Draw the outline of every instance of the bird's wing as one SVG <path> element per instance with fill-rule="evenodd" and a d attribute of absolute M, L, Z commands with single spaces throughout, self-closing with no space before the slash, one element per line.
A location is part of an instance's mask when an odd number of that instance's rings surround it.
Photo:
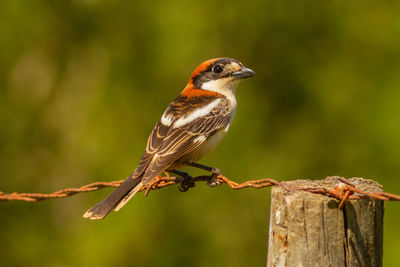
<path fill-rule="evenodd" d="M 136 193 L 142 185 L 147 185 L 155 177 L 181 158 L 190 153 L 202 144 L 210 137 L 218 131 L 225 128 L 229 125 L 230 115 L 230 109 L 228 100 L 223 97 L 205 102 L 200 106 L 193 110 L 187 109 L 181 114 L 173 113 L 170 110 L 180 104 L 177 99 L 170 104 L 160 121 L 153 130 L 148 140 L 146 150 L 137 168 L 130 178 L 136 179 L 140 179 L 140 184 L 134 188 L 122 198 L 115 207 L 115 211 L 120 210 Z M 191 107 L 190 103 L 186 102 L 185 105 Z M 167 119 L 169 115 L 172 119 Z"/>
<path fill-rule="evenodd" d="M 152 131 L 148 139 L 145 152 L 144 152 L 136 169 L 129 177 L 134 179 L 140 177 L 146 169 L 151 161 L 154 155 L 158 150 L 161 145 L 163 140 L 166 136 L 167 135 L 170 128 L 170 127 L 165 125 L 160 122 L 158 122 Z"/>
<path fill-rule="evenodd" d="M 223 97 L 208 101 L 203 105 L 196 108 L 195 110 L 187 111 L 179 115 L 174 115 L 170 125 L 163 124 L 163 119 L 157 125 L 149 139 L 146 151 L 147 166 L 143 168 L 142 173 L 144 172 L 142 179 L 143 184 L 150 182 L 153 178 L 166 169 L 179 159 L 190 153 L 198 147 L 211 136 L 218 131 L 227 127 L 229 123 L 230 109 L 228 100 Z M 168 118 L 168 109 L 164 115 L 163 118 Z M 168 127 L 168 131 L 162 127 Z M 175 100 L 171 105 L 176 104 Z"/>
<path fill-rule="evenodd" d="M 191 119 L 193 119 L 194 115 L 199 114 L 199 110 L 208 111 L 203 109 L 215 105 L 213 104 L 216 100 L 221 99 L 222 95 L 215 93 L 208 93 L 202 90 L 194 89 L 193 90 L 202 96 L 198 95 L 195 97 L 180 95 L 170 103 L 159 122 L 157 123 L 149 137 L 145 150 L 135 171 L 131 174 L 129 178 L 139 178 L 146 170 L 156 153 L 164 143 L 164 139 L 169 142 L 175 138 L 179 138 L 177 135 L 179 128 L 183 131 L 188 128 L 187 125 L 181 125 L 186 127 L 176 127 L 175 123 L 181 119 L 180 124 L 183 124 Z M 206 116 L 208 112 L 203 112 Z M 193 117 L 190 117 L 191 113 Z"/>

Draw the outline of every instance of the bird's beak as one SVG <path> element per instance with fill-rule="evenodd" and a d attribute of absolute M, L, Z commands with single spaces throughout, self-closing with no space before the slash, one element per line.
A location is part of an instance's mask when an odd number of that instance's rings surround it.
<path fill-rule="evenodd" d="M 233 73 L 232 76 L 236 77 L 238 79 L 243 79 L 251 77 L 255 75 L 256 73 L 252 70 L 248 68 L 244 67 L 242 67 L 241 70 Z"/>

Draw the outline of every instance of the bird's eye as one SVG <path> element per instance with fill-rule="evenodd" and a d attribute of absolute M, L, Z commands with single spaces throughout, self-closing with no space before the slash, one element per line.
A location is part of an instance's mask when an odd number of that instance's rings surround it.
<path fill-rule="evenodd" d="M 216 73 L 221 73 L 223 71 L 224 67 L 221 65 L 215 65 L 217 66 L 213 67 L 213 72 Z"/>

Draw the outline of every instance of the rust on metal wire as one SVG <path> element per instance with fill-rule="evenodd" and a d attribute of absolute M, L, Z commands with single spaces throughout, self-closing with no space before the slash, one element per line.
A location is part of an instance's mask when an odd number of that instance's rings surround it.
<path fill-rule="evenodd" d="M 349 200 L 359 199 L 363 197 L 367 197 L 375 199 L 387 201 L 387 200 L 400 201 L 400 195 L 397 195 L 385 192 L 367 192 L 356 188 L 353 184 L 342 178 L 339 178 L 340 182 L 334 189 L 318 188 L 311 188 L 291 187 L 290 190 L 300 190 L 316 194 L 324 195 L 338 199 L 340 201 L 339 208 L 342 209 L 346 201 Z M 34 193 L 18 193 L 16 192 L 7 194 L 0 191 L 0 201 L 22 201 L 35 202 L 48 199 L 69 197 L 78 193 L 96 191 L 108 187 L 118 187 L 124 180 L 117 180 L 119 181 L 103 182 L 96 182 L 77 188 L 68 188 L 57 191 L 53 193 L 46 194 Z M 204 181 L 208 181 L 211 176 L 204 176 L 190 177 L 190 182 L 181 177 L 173 177 L 166 173 L 166 176 L 159 176 L 155 178 L 147 185 L 142 187 L 139 191 L 145 191 L 146 196 L 151 192 L 149 191 L 166 187 L 171 185 L 178 184 L 182 186 L 186 184 L 186 189 L 180 191 L 185 191 L 190 187 L 194 186 L 194 182 Z M 262 188 L 277 185 L 283 185 L 284 182 L 279 182 L 273 179 L 267 178 L 256 180 L 251 180 L 241 183 L 237 183 L 222 175 L 216 175 L 215 180 L 220 184 L 225 183 L 232 189 L 237 190 L 251 187 L 252 188 Z"/>

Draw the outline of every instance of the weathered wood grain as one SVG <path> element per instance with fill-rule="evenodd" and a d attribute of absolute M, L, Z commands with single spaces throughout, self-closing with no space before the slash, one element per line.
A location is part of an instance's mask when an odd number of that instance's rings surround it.
<path fill-rule="evenodd" d="M 310 266 L 314 267 L 321 266 L 347 267 L 354 266 L 382 266 L 383 242 L 383 201 L 366 198 L 346 202 L 343 210 L 338 210 L 338 201 L 329 197 L 291 189 L 291 187 L 323 187 L 331 190 L 339 183 L 338 176 L 318 180 L 297 180 L 288 182 L 281 186 L 274 186 L 271 193 L 271 207 L 267 267 L 305 267 Z M 358 188 L 370 192 L 382 191 L 382 186 L 371 180 L 359 178 L 347 179 Z"/>

